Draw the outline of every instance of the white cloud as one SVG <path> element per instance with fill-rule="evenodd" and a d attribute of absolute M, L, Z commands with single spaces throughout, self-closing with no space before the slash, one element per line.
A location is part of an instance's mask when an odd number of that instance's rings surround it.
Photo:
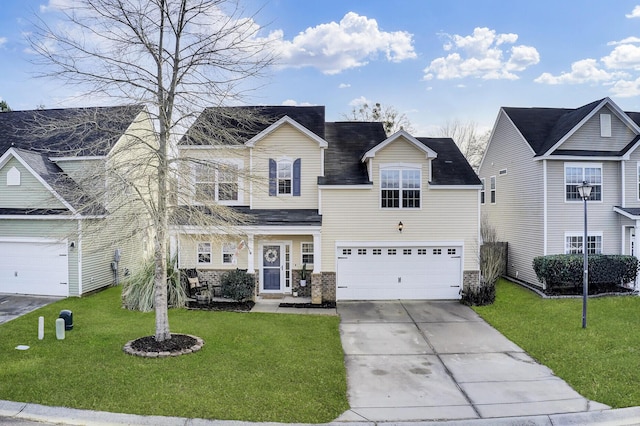
<path fill-rule="evenodd" d="M 6 37 L 0 37 L 0 47 L 1 47 L 9 40 Z"/>
<path fill-rule="evenodd" d="M 360 97 L 354 99 L 349 102 L 349 106 L 356 107 L 354 106 L 359 106 L 365 104 L 371 105 L 373 102 L 369 100 L 365 97 L 364 96 L 360 96 Z"/>
<path fill-rule="evenodd" d="M 284 106 L 313 106 L 316 105 L 311 103 L 305 102 L 300 102 L 290 99 L 288 99 L 282 102 L 283 107 Z"/>
<path fill-rule="evenodd" d="M 610 90 L 613 95 L 619 97 L 631 97 L 640 95 L 640 77 L 630 81 L 626 80 L 622 80 L 618 81 L 612 86 Z"/>
<path fill-rule="evenodd" d="M 621 73 L 610 73 L 598 66 L 598 62 L 594 59 L 585 59 L 572 63 L 570 72 L 564 72 L 557 76 L 548 73 L 544 73 L 534 80 L 534 82 L 553 85 L 564 84 L 594 83 L 610 81 L 617 77 L 622 77 Z"/>
<path fill-rule="evenodd" d="M 351 86 L 351 84 L 346 83 L 342 83 L 337 87 L 340 89 L 350 88 Z"/>
<path fill-rule="evenodd" d="M 631 36 L 619 41 L 612 41 L 607 43 L 608 46 L 634 43 L 640 43 L 640 38 L 633 36 Z"/>
<path fill-rule="evenodd" d="M 630 14 L 629 14 L 624 15 L 628 18 L 639 18 L 640 16 L 640 6 L 635 6 L 633 10 Z"/>
<path fill-rule="evenodd" d="M 608 69 L 640 69 L 640 47 L 632 44 L 621 44 L 623 45 L 616 46 L 610 54 L 602 58 L 601 60 Z"/>
<path fill-rule="evenodd" d="M 454 51 L 447 56 L 434 59 L 428 67 L 424 69 L 424 80 L 430 80 L 434 78 L 441 79 L 450 79 L 472 77 L 487 79 L 519 79 L 515 72 L 522 71 L 540 61 L 540 56 L 537 50 L 532 46 L 520 45 L 513 46 L 509 49 L 505 49 L 508 45 L 512 45 L 518 40 L 518 35 L 513 33 L 497 34 L 495 30 L 479 27 L 474 29 L 473 34 L 466 36 L 442 34 L 448 39 L 443 46 L 444 51 Z"/>
<path fill-rule="evenodd" d="M 339 23 L 331 22 L 308 28 L 294 37 L 291 41 L 285 40 L 282 31 L 274 31 L 269 37 L 276 40 L 276 49 L 280 54 L 280 65 L 284 67 L 300 68 L 305 67 L 314 67 L 326 74 L 337 74 L 347 69 L 363 66 L 383 53 L 387 61 L 397 63 L 417 56 L 414 50 L 412 34 L 404 31 L 389 32 L 381 31 L 376 20 L 361 16 L 353 12 L 348 12 Z"/>
<path fill-rule="evenodd" d="M 44 4 L 39 7 L 40 12 L 45 13 L 50 11 L 70 9 L 74 7 L 74 3 L 77 3 L 77 0 L 49 0 L 45 6 Z"/>

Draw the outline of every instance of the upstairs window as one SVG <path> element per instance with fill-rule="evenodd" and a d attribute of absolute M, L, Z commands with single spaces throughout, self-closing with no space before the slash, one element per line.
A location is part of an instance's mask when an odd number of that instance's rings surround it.
<path fill-rule="evenodd" d="M 196 201 L 203 203 L 212 202 L 230 202 L 239 201 L 239 193 L 240 179 L 239 166 L 236 164 L 198 164 L 195 168 L 195 195 Z"/>
<path fill-rule="evenodd" d="M 612 130 L 611 115 L 609 114 L 600 114 L 600 123 L 601 137 L 611 137 L 612 135 Z"/>
<path fill-rule="evenodd" d="M 301 159 L 299 158 L 294 161 L 285 158 L 276 161 L 275 159 L 269 159 L 269 195 L 272 196 L 287 195 L 300 196 L 301 172 Z"/>
<path fill-rule="evenodd" d="M 481 204 L 485 204 L 485 178 L 481 178 L 481 183 L 480 200 Z"/>
<path fill-rule="evenodd" d="M 602 201 L 602 164 L 589 164 L 567 163 L 565 165 L 565 201 L 582 201 L 577 188 L 584 180 L 593 186 L 589 200 L 594 201 Z"/>
<path fill-rule="evenodd" d="M 421 171 L 418 169 L 381 169 L 381 208 L 421 208 Z"/>

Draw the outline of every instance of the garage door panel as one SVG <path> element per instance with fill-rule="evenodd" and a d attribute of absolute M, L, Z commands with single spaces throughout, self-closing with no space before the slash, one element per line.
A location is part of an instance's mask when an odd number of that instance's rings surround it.
<path fill-rule="evenodd" d="M 68 259 L 66 243 L 52 242 L 0 242 L 0 292 L 9 293 L 61 296 L 68 296 Z"/>
<path fill-rule="evenodd" d="M 366 248 L 354 246 L 352 247 L 338 247 L 337 280 L 337 300 L 426 299 L 458 299 L 461 281 L 461 247 L 392 247 Z"/>

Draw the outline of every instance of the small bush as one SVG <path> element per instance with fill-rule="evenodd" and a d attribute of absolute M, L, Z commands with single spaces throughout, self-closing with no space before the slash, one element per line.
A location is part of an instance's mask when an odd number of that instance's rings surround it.
<path fill-rule="evenodd" d="M 148 259 L 137 273 L 131 276 L 122 283 L 122 301 L 125 308 L 144 312 L 148 312 L 154 310 L 155 290 L 154 285 L 155 263 L 154 259 Z M 187 298 L 185 289 L 181 283 L 178 270 L 173 267 L 175 260 L 167 260 L 167 302 L 169 307 L 185 307 Z"/>
<path fill-rule="evenodd" d="M 533 268 L 540 282 L 546 284 L 547 292 L 554 292 L 562 289 L 573 288 L 577 293 L 583 286 L 583 255 L 579 254 L 537 256 L 533 261 Z M 588 255 L 588 282 L 590 290 L 594 293 L 607 291 L 611 286 L 620 285 L 635 281 L 638 270 L 638 260 L 635 256 L 621 255 Z"/>
<path fill-rule="evenodd" d="M 232 299 L 240 302 L 252 298 L 254 291 L 255 283 L 253 275 L 241 270 L 237 269 L 234 271 L 230 271 L 224 274 L 221 278 L 221 292 L 223 297 Z"/>
<path fill-rule="evenodd" d="M 475 287 L 465 290 L 462 294 L 461 303 L 470 306 L 481 306 L 490 305 L 494 303 L 496 294 L 495 289 L 495 281 L 492 283 L 481 283 L 480 287 Z"/>

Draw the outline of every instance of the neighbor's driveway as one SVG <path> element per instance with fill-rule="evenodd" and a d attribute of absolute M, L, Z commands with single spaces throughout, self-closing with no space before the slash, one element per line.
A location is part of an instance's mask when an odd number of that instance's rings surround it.
<path fill-rule="evenodd" d="M 491 418 L 577 412 L 609 408 L 601 404 L 588 401 L 546 367 L 537 363 L 521 349 L 481 319 L 473 310 L 454 301 L 385 301 L 381 302 L 340 302 L 337 309 L 341 319 L 340 331 L 347 369 L 348 397 L 351 408 L 337 420 L 395 421 Z"/>
<path fill-rule="evenodd" d="M 6 294 L 0 293 L 0 324 L 4 323 L 32 311 L 58 300 L 63 299 L 60 297 L 30 296 L 24 295 Z"/>

